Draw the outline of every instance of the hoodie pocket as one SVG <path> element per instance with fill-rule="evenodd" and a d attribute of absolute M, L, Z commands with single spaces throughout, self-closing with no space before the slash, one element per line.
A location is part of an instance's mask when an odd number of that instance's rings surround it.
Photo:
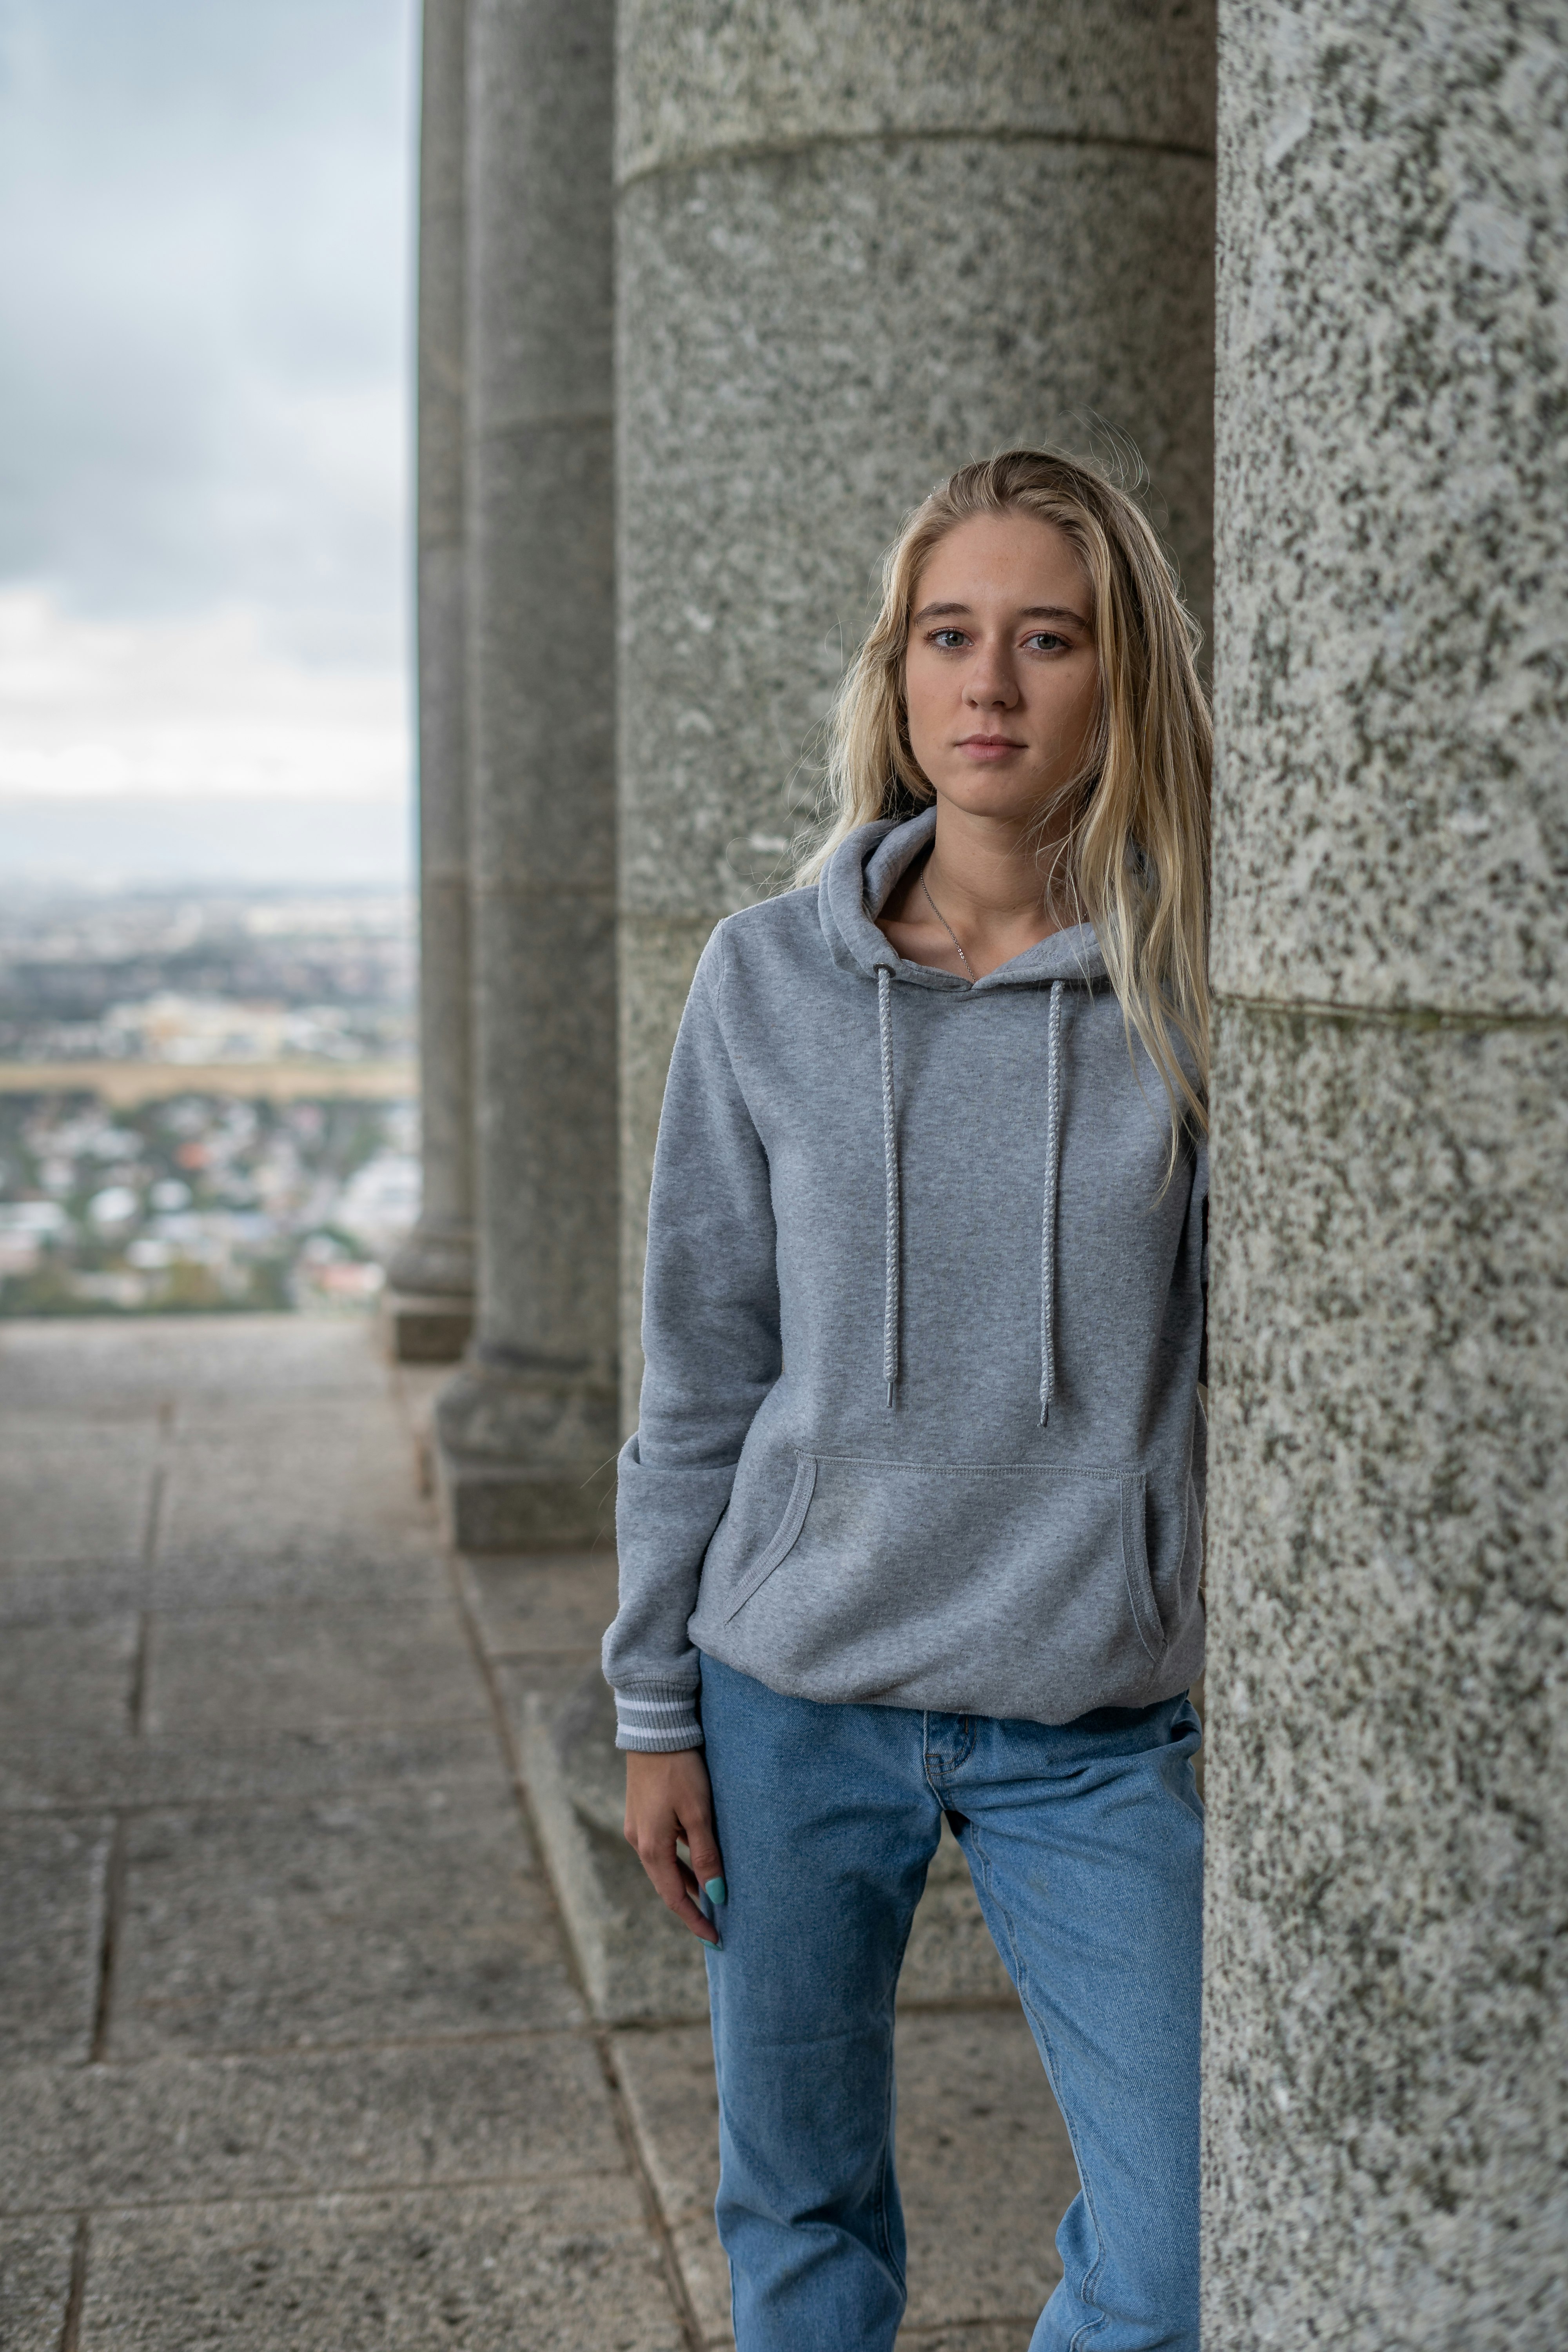
<path fill-rule="evenodd" d="M 1119 1480 L 1122 1563 L 1131 1612 L 1140 1635 L 1152 1660 L 1156 1662 L 1164 1647 L 1165 1637 L 1154 1598 L 1147 1549 L 1147 1510 L 1146 1482 L 1142 1474 L 1122 1475 Z"/>
<path fill-rule="evenodd" d="M 1167 1643 L 1151 1580 L 1146 1529 L 1146 1477 L 1140 1472 L 906 1464 L 868 1458 L 801 1455 L 783 1520 L 730 1594 L 723 1617 L 740 1648 L 810 1696 L 921 1690 L 929 1680 L 949 1684 L 967 1658 L 1011 1661 L 1026 1687 L 1087 1693 L 1083 1706 L 1104 1703 L 1111 1691 L 1134 1689 L 1161 1660 Z"/>
<path fill-rule="evenodd" d="M 810 1505 L 816 1475 L 816 1458 L 804 1454 L 798 1458 L 797 1468 L 784 1516 L 765 1550 L 743 1577 L 726 1611 L 725 1622 L 729 1623 L 784 1560 L 797 1540 Z"/>

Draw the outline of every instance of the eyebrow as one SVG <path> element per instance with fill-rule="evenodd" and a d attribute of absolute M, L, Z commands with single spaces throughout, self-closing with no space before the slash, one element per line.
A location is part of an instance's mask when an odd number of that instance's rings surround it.
<path fill-rule="evenodd" d="M 1084 617 L 1070 608 L 1049 605 L 1024 608 L 1016 617 L 1021 619 L 1068 620 L 1087 629 L 1088 624 Z M 935 617 L 967 615 L 973 609 L 961 603 L 934 603 L 927 605 L 911 616 L 910 626 Z"/>

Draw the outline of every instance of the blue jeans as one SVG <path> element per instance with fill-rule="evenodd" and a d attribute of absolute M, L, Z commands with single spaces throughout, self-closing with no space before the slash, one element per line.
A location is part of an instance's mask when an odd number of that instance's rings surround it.
<path fill-rule="evenodd" d="M 1191 1772 L 1199 1723 L 1184 1696 L 1142 1710 L 1104 1710 L 1063 1726 L 788 1698 L 705 1656 L 700 1706 L 729 1901 L 717 1915 L 724 1947 L 708 1959 L 721 2112 L 720 2236 L 731 2263 L 737 2352 L 890 2352 L 904 2307 L 904 2231 L 893 2161 L 893 2023 L 897 1975 L 945 1811 L 953 1816 L 987 1923 L 1017 1990 L 1070 2137 L 1081 2185 L 1056 2235 L 1065 2272 L 1035 2330 L 1030 2352 L 1197 2352 L 1198 2126 L 1202 1812 Z"/>

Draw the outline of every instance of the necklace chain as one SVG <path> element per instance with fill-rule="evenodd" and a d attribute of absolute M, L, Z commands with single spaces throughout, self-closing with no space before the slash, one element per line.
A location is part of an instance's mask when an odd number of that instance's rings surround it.
<path fill-rule="evenodd" d="M 921 876 L 921 887 L 932 911 L 951 939 L 965 971 L 973 985 L 975 978 L 973 967 L 954 930 L 942 912 L 930 891 L 923 869 Z"/>

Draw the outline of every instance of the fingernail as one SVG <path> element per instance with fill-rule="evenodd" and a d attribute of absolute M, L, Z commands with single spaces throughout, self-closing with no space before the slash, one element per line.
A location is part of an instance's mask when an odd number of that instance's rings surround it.
<path fill-rule="evenodd" d="M 722 1951 L 723 1946 L 721 1936 L 715 1935 L 709 1948 L 718 1951 Z"/>
<path fill-rule="evenodd" d="M 711 1902 L 718 1906 L 724 1906 L 727 1902 L 727 1890 L 725 1879 L 721 1875 L 713 1877 L 705 1883 L 705 1891 Z"/>

